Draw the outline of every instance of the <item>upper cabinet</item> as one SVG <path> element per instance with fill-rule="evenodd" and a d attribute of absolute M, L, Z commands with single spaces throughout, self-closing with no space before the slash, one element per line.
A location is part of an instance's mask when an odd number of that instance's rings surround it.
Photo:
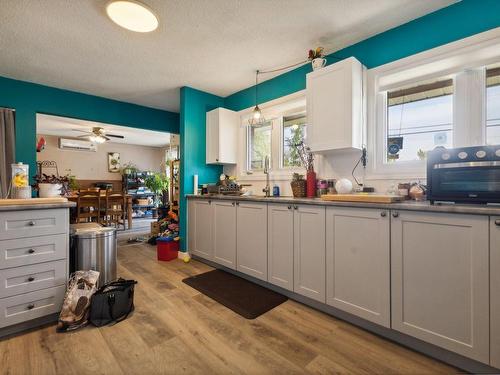
<path fill-rule="evenodd" d="M 356 59 L 352 57 L 307 74 L 307 111 L 308 127 L 307 132 L 308 144 L 313 152 L 326 152 L 338 150 L 362 149 L 362 141 L 364 111 L 363 100 L 363 76 L 364 66 Z"/>
<path fill-rule="evenodd" d="M 237 141 L 238 131 L 240 126 L 239 121 L 240 121 L 238 113 L 224 108 L 218 108 L 206 113 L 206 164 L 237 164 Z"/>

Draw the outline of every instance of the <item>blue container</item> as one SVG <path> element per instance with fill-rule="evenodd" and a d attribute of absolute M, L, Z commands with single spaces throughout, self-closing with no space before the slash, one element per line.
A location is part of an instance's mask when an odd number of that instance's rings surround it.
<path fill-rule="evenodd" d="M 279 197 L 280 195 L 280 190 L 279 186 L 275 185 L 273 188 L 273 196 L 275 197 Z"/>

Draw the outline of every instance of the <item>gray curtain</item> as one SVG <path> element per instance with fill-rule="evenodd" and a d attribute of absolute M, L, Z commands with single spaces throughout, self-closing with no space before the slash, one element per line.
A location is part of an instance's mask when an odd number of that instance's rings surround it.
<path fill-rule="evenodd" d="M 8 109 L 0 108 L 0 198 L 5 198 L 9 190 L 9 186 L 11 177 L 11 164 L 15 162 L 15 111 Z"/>

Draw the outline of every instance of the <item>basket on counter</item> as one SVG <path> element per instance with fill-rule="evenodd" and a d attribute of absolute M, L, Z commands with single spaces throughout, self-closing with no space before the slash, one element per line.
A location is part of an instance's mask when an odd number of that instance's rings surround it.
<path fill-rule="evenodd" d="M 291 186 L 293 194 L 293 196 L 297 198 L 301 198 L 306 197 L 306 180 L 294 180 L 292 181 L 291 182 Z"/>

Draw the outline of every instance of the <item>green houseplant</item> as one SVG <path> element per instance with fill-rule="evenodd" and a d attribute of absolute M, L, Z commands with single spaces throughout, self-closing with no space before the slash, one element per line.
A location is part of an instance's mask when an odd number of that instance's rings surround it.
<path fill-rule="evenodd" d="M 155 206 L 158 207 L 162 204 L 165 206 L 166 205 L 168 188 L 169 188 L 169 180 L 165 173 L 154 172 L 154 173 L 148 175 L 145 180 L 145 186 L 152 191 L 156 195 L 155 200 Z"/>

